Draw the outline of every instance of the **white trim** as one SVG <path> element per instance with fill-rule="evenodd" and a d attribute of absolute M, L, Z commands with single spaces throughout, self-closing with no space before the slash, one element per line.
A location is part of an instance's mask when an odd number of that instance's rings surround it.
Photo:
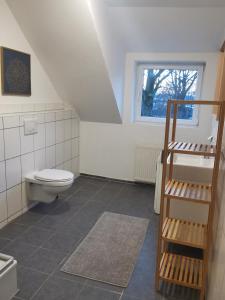
<path fill-rule="evenodd" d="M 194 70 L 198 71 L 197 87 L 196 92 L 196 99 L 200 99 L 204 67 L 203 63 L 196 63 L 198 62 L 192 63 L 176 63 L 172 62 L 172 63 L 163 64 L 157 63 L 148 63 L 150 64 L 144 63 L 137 63 L 137 69 L 136 67 L 137 77 L 136 91 L 135 102 L 135 122 L 161 123 L 165 123 L 165 118 L 149 117 L 145 117 L 141 116 L 142 94 L 143 74 L 144 70 L 148 68 L 157 69 L 177 69 L 181 70 L 183 69 Z M 178 119 L 177 122 L 179 125 L 192 126 L 198 126 L 199 120 L 199 107 L 195 106 L 193 110 L 193 118 L 190 120 Z"/>

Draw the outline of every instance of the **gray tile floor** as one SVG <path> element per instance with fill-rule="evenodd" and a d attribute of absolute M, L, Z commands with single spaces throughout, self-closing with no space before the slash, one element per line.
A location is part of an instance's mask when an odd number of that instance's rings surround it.
<path fill-rule="evenodd" d="M 149 185 L 123 183 L 85 176 L 81 176 L 75 182 L 71 189 L 62 194 L 57 201 L 48 205 L 40 204 L 8 225 L 0 231 L 0 251 L 15 257 L 18 262 L 18 284 L 20 290 L 14 299 L 26 300 L 30 299 L 35 300 L 130 300 L 195 299 L 196 295 L 190 290 L 185 290 L 173 287 L 163 286 L 161 291 L 164 295 L 156 293 L 154 289 L 154 279 L 158 218 L 153 211 L 154 188 Z M 60 271 L 62 265 L 86 235 L 104 211 L 108 211 L 135 216 L 149 218 L 150 222 L 145 241 L 137 261 L 129 286 L 125 289 L 67 274 Z"/>

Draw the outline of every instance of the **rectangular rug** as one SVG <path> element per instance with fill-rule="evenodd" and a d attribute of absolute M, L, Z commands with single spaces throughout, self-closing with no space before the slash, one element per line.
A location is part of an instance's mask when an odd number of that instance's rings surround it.
<path fill-rule="evenodd" d="M 149 220 L 141 218 L 107 212 L 104 212 L 86 237 L 65 263 L 61 270 L 67 273 L 103 282 L 122 287 L 127 287 L 131 276 L 140 250 L 143 244 L 148 226 Z"/>

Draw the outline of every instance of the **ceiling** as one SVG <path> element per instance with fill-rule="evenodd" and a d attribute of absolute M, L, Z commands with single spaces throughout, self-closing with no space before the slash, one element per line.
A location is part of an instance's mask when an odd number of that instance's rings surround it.
<path fill-rule="evenodd" d="M 223 0 L 104 0 L 105 3 L 110 6 L 123 6 L 127 7 L 131 6 L 136 7 L 141 7 L 143 6 L 148 7 L 146 6 L 153 7 L 218 7 L 225 6 L 225 1 Z"/>
<path fill-rule="evenodd" d="M 225 38 L 225 0 L 206 0 L 202 1 L 194 0 L 186 1 L 182 0 L 176 1 L 158 1 L 158 7 L 153 5 L 156 1 L 146 0 L 134 1 L 136 0 L 104 0 L 108 5 L 108 12 L 109 18 L 116 34 L 120 36 L 120 39 L 125 45 L 127 52 L 214 52 L 219 50 Z M 197 2 L 191 6 L 190 3 Z M 166 6 L 161 6 L 164 2 Z M 186 7 L 182 6 L 186 3 Z M 177 5 L 173 7 L 177 2 Z M 197 3 L 199 7 L 196 7 Z"/>

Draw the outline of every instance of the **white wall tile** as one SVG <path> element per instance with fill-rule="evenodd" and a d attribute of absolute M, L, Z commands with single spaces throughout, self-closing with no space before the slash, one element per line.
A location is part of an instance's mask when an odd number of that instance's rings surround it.
<path fill-rule="evenodd" d="M 34 104 L 30 103 L 26 103 L 28 104 L 22 104 L 22 111 L 25 112 L 30 112 L 34 111 Z"/>
<path fill-rule="evenodd" d="M 22 112 L 22 106 L 21 104 L 17 104 L 13 103 L 15 104 L 7 103 L 9 104 L 4 103 L 0 103 L 0 112 L 3 114 L 14 114 L 20 112 Z"/>
<path fill-rule="evenodd" d="M 32 152 L 21 156 L 21 160 L 22 174 L 22 181 L 26 180 L 25 179 L 24 177 L 29 173 L 33 171 L 34 171 L 35 167 L 34 169 L 34 152 Z"/>
<path fill-rule="evenodd" d="M 56 112 L 56 121 L 63 120 L 64 118 L 64 111 L 60 111 Z"/>
<path fill-rule="evenodd" d="M 46 149 L 46 168 L 54 168 L 55 166 L 55 156 L 56 152 L 55 148 L 56 149 L 55 145 L 47 148 Z"/>
<path fill-rule="evenodd" d="M 79 137 L 79 119 L 72 119 L 72 138 Z"/>
<path fill-rule="evenodd" d="M 0 161 L 4 160 L 4 141 L 3 130 L 0 130 Z"/>
<path fill-rule="evenodd" d="M 65 136 L 65 140 L 71 139 L 72 137 L 72 119 L 67 119 L 69 120 L 65 120 L 65 134 L 64 132 Z"/>
<path fill-rule="evenodd" d="M 72 115 L 72 111 L 70 110 L 65 110 L 64 113 L 64 119 L 66 120 L 67 119 L 71 119 Z"/>
<path fill-rule="evenodd" d="M 4 193 L 0 193 L 0 223 L 1 223 L 7 219 L 7 205 L 6 196 L 6 192 L 2 192 Z"/>
<path fill-rule="evenodd" d="M 63 169 L 67 171 L 73 172 L 72 171 L 72 161 L 70 160 L 66 162 L 64 162 L 64 164 Z"/>
<path fill-rule="evenodd" d="M 21 147 L 21 154 L 24 154 L 34 151 L 34 137 L 33 133 L 32 135 L 24 135 L 24 127 L 20 127 L 20 131 Z"/>
<path fill-rule="evenodd" d="M 19 115 L 15 116 L 4 116 L 3 119 L 3 124 L 5 129 L 7 128 L 18 127 L 20 123 L 19 120 Z"/>
<path fill-rule="evenodd" d="M 77 112 L 74 110 L 72 110 L 72 116 L 70 117 L 74 118 L 78 118 Z"/>
<path fill-rule="evenodd" d="M 50 111 L 55 110 L 55 103 L 46 103 L 45 108 L 46 111 Z"/>
<path fill-rule="evenodd" d="M 63 163 L 61 164 L 56 166 L 56 169 L 63 170 L 64 170 L 64 164 Z"/>
<path fill-rule="evenodd" d="M 17 158 L 10 159 L 6 161 L 6 182 L 7 188 L 10 188 L 20 183 L 21 181 L 21 166 L 20 157 L 15 157 Z"/>
<path fill-rule="evenodd" d="M 61 144 L 56 144 L 56 165 L 62 164 L 64 161 L 64 143 L 59 143 Z"/>
<path fill-rule="evenodd" d="M 40 124 L 45 123 L 45 113 L 40 113 L 36 114 L 37 119 Z"/>
<path fill-rule="evenodd" d="M 52 168 L 56 167 L 74 172 L 76 176 L 79 172 L 79 158 L 71 159 L 78 154 L 79 144 L 79 139 L 72 139 L 72 134 L 74 137 L 78 136 L 78 119 L 70 119 L 78 116 L 70 109 L 53 112 L 54 111 L 44 112 L 33 112 L 33 104 L 29 105 L 25 105 L 20 115 L 13 115 L 0 117 L 0 228 L 4 226 L 9 222 L 24 212 L 35 203 L 28 200 L 27 195 L 27 184 L 24 180 L 24 176 L 28 173 L 34 170 L 40 170 L 46 168 Z M 38 134 L 25 136 L 23 120 L 35 116 L 38 120 Z"/>
<path fill-rule="evenodd" d="M 22 207 L 23 213 L 24 213 L 36 203 L 38 202 L 32 201 L 30 201 L 28 197 L 28 184 L 27 182 L 23 182 L 22 185 Z"/>
<path fill-rule="evenodd" d="M 45 149 L 43 149 L 35 151 L 34 156 L 35 154 L 35 170 L 40 170 L 45 169 L 46 165 L 46 153 Z"/>
<path fill-rule="evenodd" d="M 26 119 L 35 118 L 36 118 L 36 114 L 29 113 L 29 114 L 20 115 L 19 122 L 20 122 L 20 126 L 24 126 L 24 122 Z"/>
<path fill-rule="evenodd" d="M 77 157 L 78 158 L 73 158 L 72 161 L 72 171 L 74 174 L 76 178 L 79 174 L 79 158 Z"/>
<path fill-rule="evenodd" d="M 65 121 L 63 120 L 61 121 L 56 121 L 56 143 L 60 143 L 64 141 L 65 124 Z"/>
<path fill-rule="evenodd" d="M 45 122 L 51 122 L 55 121 L 55 112 L 48 112 L 47 114 L 46 112 L 45 118 Z"/>
<path fill-rule="evenodd" d="M 20 135 L 19 128 L 10 128 L 12 129 L 8 129 L 4 130 L 5 149 L 5 158 L 7 159 L 20 155 Z"/>
<path fill-rule="evenodd" d="M 54 109 L 56 110 L 60 110 L 64 109 L 64 106 L 62 102 L 58 102 L 54 103 Z"/>
<path fill-rule="evenodd" d="M 69 140 L 65 142 L 64 145 L 64 161 L 70 160 L 72 157 L 72 153 L 71 140 Z"/>
<path fill-rule="evenodd" d="M 8 190 L 7 191 L 7 200 L 8 214 L 8 218 L 14 215 L 20 211 L 22 210 L 21 190 L 21 184 L 18 185 Z"/>
<path fill-rule="evenodd" d="M 2 192 L 6 190 L 6 184 L 5 169 L 5 161 L 1 161 L 3 162 L 0 162 L 0 192 Z"/>
<path fill-rule="evenodd" d="M 72 157 L 75 157 L 79 155 L 79 140 L 80 139 L 76 138 L 74 139 L 73 139 L 71 143 L 72 143 Z"/>
<path fill-rule="evenodd" d="M 35 106 L 35 108 L 34 108 L 36 112 L 40 111 L 44 111 L 46 108 L 46 104 L 44 103 L 36 103 Z"/>
<path fill-rule="evenodd" d="M 56 143 L 56 135 L 55 130 L 56 132 L 55 126 L 55 122 L 50 122 L 52 123 L 48 123 L 44 124 L 46 125 L 46 147 L 53 145 Z"/>
<path fill-rule="evenodd" d="M 38 124 L 38 133 L 34 135 L 34 149 L 36 150 L 41 149 L 45 147 L 45 124 Z"/>

